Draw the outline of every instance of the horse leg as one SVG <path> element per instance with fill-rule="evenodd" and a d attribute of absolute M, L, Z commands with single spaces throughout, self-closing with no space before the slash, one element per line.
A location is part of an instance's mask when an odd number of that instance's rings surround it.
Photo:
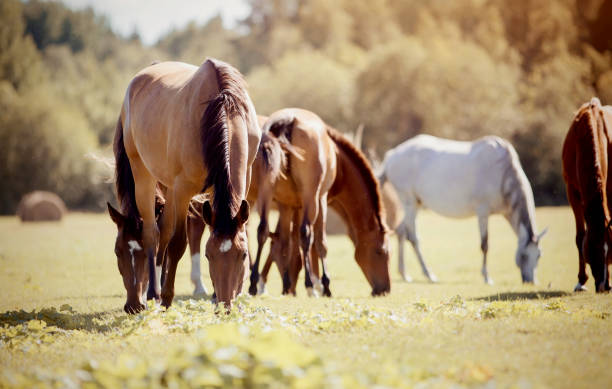
<path fill-rule="evenodd" d="M 487 267 L 488 238 L 488 213 L 483 211 L 484 212 L 478 212 L 478 218 L 479 228 L 481 240 L 481 248 L 483 255 L 483 263 L 481 273 L 483 276 L 486 284 L 493 285 L 493 280 L 489 277 Z"/>
<path fill-rule="evenodd" d="M 291 220 L 293 212 L 292 208 L 284 205 L 279 204 L 279 219 L 277 229 L 279 237 L 278 240 L 280 247 L 272 252 L 271 253 L 280 273 L 283 284 L 282 294 L 289 294 L 291 285 L 289 275 L 289 271 L 291 263 L 290 248 Z"/>
<path fill-rule="evenodd" d="M 320 204 L 320 210 L 315 227 L 315 246 L 317 254 L 321 262 L 322 272 L 323 272 L 321 280 L 322 284 L 321 294 L 327 297 L 331 297 L 331 292 L 329 287 L 330 283 L 329 274 L 327 270 L 327 253 L 328 249 L 326 235 L 327 202 L 327 195 L 321 197 Z"/>
<path fill-rule="evenodd" d="M 585 285 L 588 279 L 588 276 L 586 272 L 586 262 L 583 251 L 583 246 L 586 232 L 585 227 L 585 222 L 579 193 L 572 190 L 568 190 L 568 199 L 575 218 L 576 232 L 575 242 L 578 250 L 579 258 L 578 282 L 574 289 L 575 292 L 586 291 L 587 289 Z"/>
<path fill-rule="evenodd" d="M 402 278 L 406 282 L 411 282 L 413 281 L 412 277 L 405 272 L 404 253 L 404 241 L 406 238 L 406 228 L 404 222 L 403 222 L 397 227 L 396 231 L 398 243 L 398 270 Z"/>
<path fill-rule="evenodd" d="M 313 243 L 313 221 L 316 221 L 318 214 L 318 203 L 316 200 L 318 196 L 313 196 L 312 198 L 306 197 L 306 202 L 302 210 L 302 220 L 300 228 L 300 239 L 302 255 L 304 260 L 305 276 L 305 287 L 309 296 L 316 296 L 313 286 L 314 285 L 312 277 L 313 276 L 311 266 L 311 250 Z"/>
<path fill-rule="evenodd" d="M 174 212 L 173 231 L 171 239 L 168 245 L 167 272 L 161 292 L 162 305 L 166 308 L 170 306 L 174 297 L 174 288 L 176 269 L 179 261 L 185 251 L 187 243 L 186 224 L 189 203 L 191 196 L 186 190 L 180 190 L 176 184 L 173 192 L 169 198 L 173 198 L 174 202 L 173 206 Z"/>
<path fill-rule="evenodd" d="M 405 225 L 407 238 L 411 243 L 416 254 L 420 264 L 423 272 L 426 277 L 433 283 L 437 282 L 437 278 L 428 268 L 424 260 L 423 256 L 421 252 L 419 243 L 416 232 L 416 216 L 417 210 L 416 206 L 409 203 L 404 202 L 405 218 L 403 224 Z"/>
<path fill-rule="evenodd" d="M 194 286 L 193 296 L 202 295 L 206 295 L 207 293 L 206 289 L 202 282 L 201 271 L 201 254 L 200 256 L 201 241 L 205 228 L 204 220 L 201 217 L 193 215 L 194 216 L 188 216 L 187 221 L 187 234 L 190 251 L 191 261 L 191 269 L 190 278 Z"/>
<path fill-rule="evenodd" d="M 289 280 L 289 292 L 295 296 L 296 294 L 297 284 L 303 261 L 300 249 L 300 231 L 298 227 L 301 219 L 299 209 L 292 209 L 292 219 L 289 243 L 289 261 L 290 261 L 288 278 Z"/>
<path fill-rule="evenodd" d="M 269 201 L 262 201 L 258 208 L 259 208 L 258 212 L 260 216 L 260 222 L 258 226 L 257 233 L 258 246 L 255 261 L 251 267 L 250 281 L 249 294 L 256 295 L 258 290 L 257 290 L 259 278 L 259 265 L 262 249 L 269 235 L 268 218 Z"/>
<path fill-rule="evenodd" d="M 146 263 L 135 263 L 138 269 L 134 269 L 138 275 L 139 271 L 145 273 L 146 277 L 142 282 L 139 279 L 136 285 L 135 297 L 128 294 L 128 301 L 126 305 L 131 311 L 136 312 L 145 308 L 147 293 L 144 289 L 152 289 L 153 286 L 150 272 L 155 262 L 155 256 L 157 252 L 160 235 L 160 231 L 157 224 L 155 213 L 155 195 L 156 181 L 150 174 L 139 159 L 135 159 L 131 164 L 135 186 L 135 198 L 139 213 L 143 220 L 143 227 L 142 234 L 143 244 L 146 255 Z M 149 272 L 146 270 L 147 265 Z"/>

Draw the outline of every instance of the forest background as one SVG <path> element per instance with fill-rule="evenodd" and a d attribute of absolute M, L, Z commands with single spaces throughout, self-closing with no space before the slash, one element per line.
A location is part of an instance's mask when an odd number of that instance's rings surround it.
<path fill-rule="evenodd" d="M 419 132 L 465 140 L 495 133 L 513 142 L 533 187 L 537 205 L 566 203 L 560 158 L 563 138 L 579 105 L 597 95 L 605 105 L 612 103 L 612 0 L 425 0 L 248 0 L 251 14 L 231 28 L 224 27 L 221 17 L 212 18 L 204 25 L 193 24 L 168 33 L 152 46 L 143 45 L 137 33 L 125 38 L 111 31 L 109 20 L 90 9 L 75 11 L 58 2 L 0 0 L 0 214 L 13 213 L 22 194 L 40 188 L 58 193 L 72 209 L 100 210 L 113 197 L 107 169 L 90 155 L 112 155 L 110 145 L 124 93 L 132 75 L 155 60 L 178 60 L 200 65 L 208 55 L 235 65 L 246 77 L 258 113 L 266 114 L 291 105 L 311 110 L 345 133 L 364 125 L 364 148 L 382 157 L 385 151 Z"/>

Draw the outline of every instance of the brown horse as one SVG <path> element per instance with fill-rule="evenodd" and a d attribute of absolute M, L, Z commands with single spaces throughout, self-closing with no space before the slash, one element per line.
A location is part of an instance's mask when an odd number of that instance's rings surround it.
<path fill-rule="evenodd" d="M 283 175 L 287 162 L 286 155 L 290 154 L 300 158 L 300 151 L 289 144 L 282 143 L 273 136 L 263 133 L 256 157 L 252 167 L 252 179 L 247 198 L 251 207 L 255 206 L 260 218 L 260 222 L 258 226 L 258 246 L 255 263 L 258 264 L 263 246 L 268 237 L 268 218 L 275 184 Z M 194 294 L 206 293 L 201 281 L 200 264 L 200 243 L 205 227 L 202 218 L 197 216 L 202 212 L 203 199 L 192 199 L 188 220 L 187 231 L 189 244 L 192 258 L 191 279 L 195 287 Z M 249 289 L 251 294 L 256 294 L 257 279 L 252 284 L 253 290 Z M 259 121 L 261 125 L 268 118 L 259 116 Z"/>
<path fill-rule="evenodd" d="M 576 228 L 576 243 L 579 254 L 579 265 L 578 282 L 574 291 L 586 290 L 585 285 L 588 278 L 586 271 L 586 263 L 590 264 L 597 292 L 610 290 L 608 265 L 612 262 L 612 251 L 608 249 L 612 243 L 610 227 L 612 220 L 609 207 L 612 203 L 612 179 L 608 174 L 612 156 L 610 139 L 612 127 L 612 107 L 608 106 L 602 107 L 598 98 L 593 98 L 590 102 L 583 105 L 575 116 L 564 142 L 562 155 L 563 173 L 569 201 L 575 216 Z"/>
<path fill-rule="evenodd" d="M 251 169 L 261 136 L 254 107 L 248 96 L 242 76 L 236 69 L 218 60 L 209 59 L 199 67 L 176 62 L 163 62 L 149 66 L 136 75 L 128 86 L 117 127 L 114 144 L 117 193 L 122 212 L 109 210 L 118 228 L 115 252 L 127 292 L 126 312 L 134 313 L 144 309 L 143 293 L 145 286 L 151 277 L 156 296 L 166 308 L 171 305 L 174 295 L 174 282 L 177 264 L 186 247 L 186 218 L 191 198 L 199 192 L 212 191 L 214 200 L 203 204 L 202 217 L 213 228 L 206 249 L 212 281 L 218 299 L 229 306 L 235 295 L 241 291 L 245 271 L 248 267 L 247 239 L 244 225 L 248 218 L 249 208 L 246 198 L 250 181 Z M 155 189 L 158 183 L 166 188 L 166 203 L 158 224 L 155 217 Z M 160 286 L 162 264 L 164 269 L 164 284 Z"/>
<path fill-rule="evenodd" d="M 306 272 L 305 283 L 307 290 L 311 294 L 313 284 L 318 282 L 318 278 L 313 276 L 316 264 L 311 263 L 311 258 L 317 257 L 321 260 L 323 273 L 323 295 L 331 295 L 325 259 L 327 250 L 325 231 L 325 224 L 328 204 L 334 208 L 347 223 L 350 237 L 356 246 L 355 257 L 371 286 L 373 295 L 386 294 L 390 289 L 388 264 L 389 258 L 387 235 L 379 186 L 370 166 L 361 152 L 353 146 L 349 140 L 327 125 L 314 113 L 299 109 L 284 109 L 271 115 L 264 127 L 277 137 L 286 137 L 293 146 L 304 151 L 303 162 L 290 155 L 288 178 L 277 183 L 274 198 L 279 208 L 279 225 L 272 241 L 271 258 L 275 261 L 283 279 L 283 293 L 294 293 L 302 257 Z"/>

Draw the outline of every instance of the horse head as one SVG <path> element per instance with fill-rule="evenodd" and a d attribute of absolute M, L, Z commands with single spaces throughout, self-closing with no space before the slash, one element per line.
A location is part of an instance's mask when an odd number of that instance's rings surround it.
<path fill-rule="evenodd" d="M 142 223 L 139 219 L 127 217 L 107 203 L 109 215 L 117 227 L 117 235 L 114 249 L 117 259 L 117 263 L 119 271 L 123 278 L 123 282 L 127 293 L 127 300 L 123 310 L 128 313 L 136 313 L 145 309 L 146 297 L 142 298 L 148 281 L 147 262 L 147 258 L 143 249 L 142 228 Z"/>
<path fill-rule="evenodd" d="M 520 269 L 523 283 L 535 283 L 535 270 L 538 264 L 539 259 L 541 255 L 541 249 L 539 245 L 541 239 L 547 232 L 549 228 L 545 228 L 542 232 L 534 236 L 529 240 L 523 243 L 519 243 L 519 246 L 517 250 L 515 260 L 517 265 Z"/>
<path fill-rule="evenodd" d="M 245 224 L 249 215 L 249 206 L 247 201 L 243 200 L 237 213 L 231 222 L 237 224 L 233 234 L 222 233 L 211 227 L 211 236 L 206 244 L 205 255 L 209 263 L 209 272 L 218 301 L 224 303 L 227 309 L 231 308 L 231 301 L 241 292 L 244 279 L 248 275 L 249 263 L 247 238 Z M 206 223 L 211 226 L 216 226 L 213 211 L 209 201 L 204 201 L 202 209 L 202 215 Z"/>
<path fill-rule="evenodd" d="M 388 238 L 388 232 L 384 229 L 374 228 L 364 234 L 368 235 L 363 237 L 356 244 L 355 258 L 366 277 L 372 288 L 372 296 L 384 295 L 390 292 L 390 287 L 389 264 L 390 254 Z"/>

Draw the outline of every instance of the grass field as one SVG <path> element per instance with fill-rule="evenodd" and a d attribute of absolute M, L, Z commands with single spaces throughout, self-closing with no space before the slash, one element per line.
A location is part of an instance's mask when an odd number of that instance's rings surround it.
<path fill-rule="evenodd" d="M 176 283 L 177 299 L 168 312 L 151 306 L 144 314 L 129 317 L 122 312 L 125 292 L 113 252 L 115 226 L 105 214 L 71 214 L 60 224 L 22 224 L 14 217 L 0 217 L 0 313 L 0 386 L 152 387 L 156 386 L 337 387 L 376 386 L 426 387 L 473 386 L 533 388 L 600 388 L 612 386 L 612 295 L 595 295 L 592 280 L 587 284 L 589 291 L 579 295 L 571 292 L 577 280 L 577 260 L 572 213 L 568 208 L 541 208 L 536 211 L 539 227 L 549 226 L 537 274 L 538 285 L 523 286 L 513 258 L 517 239 L 502 217 L 490 218 L 489 272 L 496 285 L 485 285 L 480 274 L 481 259 L 476 219 L 448 220 L 427 212 L 421 213 L 417 222 L 425 258 L 440 281 L 436 285 L 426 282 L 408 246 L 408 269 L 415 281 L 409 284 L 399 280 L 395 254 L 391 262 L 392 294 L 381 298 L 369 297 L 370 288 L 353 258 L 353 247 L 346 236 L 329 237 L 329 262 L 333 298 L 308 299 L 301 284 L 296 298 L 279 296 L 281 285 L 275 267 L 268 285 L 268 295 L 254 298 L 242 297 L 231 315 L 217 315 L 207 298 L 192 299 L 187 254 L 180 263 Z M 206 286 L 210 288 L 206 263 L 202 264 Z"/>

